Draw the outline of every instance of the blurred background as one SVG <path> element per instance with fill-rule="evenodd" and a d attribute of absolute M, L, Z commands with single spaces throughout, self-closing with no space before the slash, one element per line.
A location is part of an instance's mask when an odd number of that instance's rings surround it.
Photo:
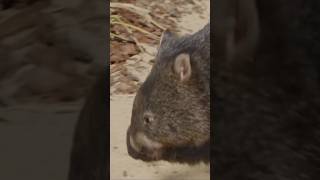
<path fill-rule="evenodd" d="M 107 60 L 107 40 L 106 36 L 107 18 L 106 1 L 102 0 L 89 1 L 81 0 L 0 0 L 0 6 L 0 180 L 7 180 L 23 179 L 28 180 L 66 180 L 69 166 L 70 151 L 74 127 L 85 96 L 96 78 L 97 71 Z"/>
<path fill-rule="evenodd" d="M 110 5 L 110 109 L 110 176 L 112 180 L 132 179 L 147 180 L 204 180 L 210 178 L 210 167 L 203 164 L 200 164 L 192 167 L 187 165 L 173 164 L 162 161 L 150 163 L 146 163 L 142 161 L 133 159 L 128 155 L 126 145 L 126 131 L 130 123 L 132 106 L 134 95 L 149 73 L 154 61 L 162 32 L 167 29 L 180 35 L 192 34 L 200 29 L 209 22 L 210 14 L 210 0 L 144 0 L 111 0 Z"/>

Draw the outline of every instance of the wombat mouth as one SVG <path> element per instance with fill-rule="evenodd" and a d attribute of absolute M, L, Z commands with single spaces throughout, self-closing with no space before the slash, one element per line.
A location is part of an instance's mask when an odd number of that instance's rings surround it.
<path fill-rule="evenodd" d="M 200 162 L 209 163 L 210 159 L 210 143 L 207 143 L 203 145 L 198 147 L 190 146 L 169 147 L 165 149 L 165 151 L 163 153 L 162 159 L 171 162 L 184 163 L 191 164 L 189 165 L 200 163 Z"/>
<path fill-rule="evenodd" d="M 135 150 L 138 149 L 133 147 L 132 146 L 130 142 L 130 136 L 128 131 L 127 134 L 127 147 L 128 153 L 131 157 L 135 159 L 139 159 L 147 162 L 160 160 L 162 155 L 162 150 L 161 148 L 155 149 L 150 150 L 144 147 L 140 147 L 139 151 Z"/>
<path fill-rule="evenodd" d="M 210 160 L 209 143 L 207 143 L 200 147 L 190 147 L 186 146 L 182 147 L 162 147 L 164 148 L 150 150 L 142 147 L 139 152 L 134 149 L 130 144 L 129 140 L 129 136 L 127 136 L 127 147 L 128 153 L 132 158 L 143 161 L 148 162 L 163 160 L 170 162 L 177 163 L 186 163 L 191 165 L 194 164 L 201 163 L 199 162 L 209 163 Z"/>
<path fill-rule="evenodd" d="M 135 159 L 138 159 L 146 162 L 150 162 L 155 161 L 164 160 L 169 162 L 178 163 L 196 164 L 201 162 L 208 163 L 209 163 L 210 159 L 209 155 L 209 151 L 204 147 L 200 149 L 196 149 L 191 147 L 173 147 L 154 150 L 151 151 L 146 149 L 142 148 L 140 152 L 135 151 L 128 143 L 128 152 L 131 157 Z"/>
<path fill-rule="evenodd" d="M 171 146 L 163 145 L 159 147 L 149 147 L 149 148 L 142 146 L 138 146 L 132 139 L 130 135 L 131 130 L 130 127 L 127 131 L 127 149 L 128 153 L 132 158 L 148 162 L 163 160 L 170 162 L 177 163 L 186 163 L 190 165 L 200 163 L 200 162 L 209 163 L 210 159 L 210 140 L 200 146 L 189 146 L 187 145 L 183 146 Z"/>

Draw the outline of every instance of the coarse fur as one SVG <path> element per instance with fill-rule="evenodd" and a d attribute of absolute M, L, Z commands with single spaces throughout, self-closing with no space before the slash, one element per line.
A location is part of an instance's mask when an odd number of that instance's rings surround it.
<path fill-rule="evenodd" d="M 189 36 L 177 37 L 173 34 L 169 32 L 165 32 L 162 38 L 155 63 L 149 75 L 138 91 L 134 101 L 132 113 L 131 124 L 128 130 L 127 136 L 128 152 L 132 157 L 146 161 L 161 160 L 159 159 L 175 162 L 195 163 L 200 161 L 209 162 L 210 122 L 210 89 L 209 85 L 210 77 L 210 24 L 207 24 L 204 28 L 194 34 Z M 161 149 L 144 149 L 139 152 L 131 147 L 129 136 L 134 137 L 138 132 L 143 133 L 148 141 L 156 142 L 161 144 Z M 187 81 L 182 82 L 174 67 L 179 56 L 183 58 L 190 57 L 191 75 Z M 153 118 L 150 125 L 144 125 L 145 116 Z M 154 153 L 155 150 L 160 152 L 154 158 L 148 155 Z M 140 143 L 141 147 L 148 145 Z M 184 67 L 189 65 L 181 64 Z"/>

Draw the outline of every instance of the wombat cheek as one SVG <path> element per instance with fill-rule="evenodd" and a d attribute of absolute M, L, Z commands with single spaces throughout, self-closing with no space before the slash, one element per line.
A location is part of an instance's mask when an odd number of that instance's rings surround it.
<path fill-rule="evenodd" d="M 137 142 L 148 149 L 151 150 L 161 149 L 164 146 L 161 143 L 154 141 L 150 139 L 145 135 L 144 134 L 139 132 L 138 134 L 137 132 L 136 138 Z"/>
<path fill-rule="evenodd" d="M 142 133 L 140 132 L 139 132 L 135 135 L 137 136 L 132 137 L 132 135 L 129 136 L 129 141 L 131 148 L 137 152 L 141 152 L 142 148 L 146 148 L 148 151 L 159 150 L 164 146 L 161 143 L 154 141 L 150 139 Z"/>

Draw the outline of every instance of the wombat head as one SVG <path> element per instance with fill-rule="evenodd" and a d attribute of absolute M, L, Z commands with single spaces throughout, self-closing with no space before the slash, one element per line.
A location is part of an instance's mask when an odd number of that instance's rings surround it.
<path fill-rule="evenodd" d="M 209 153 L 208 149 L 210 136 L 210 124 L 209 77 L 209 32 L 206 36 L 204 30 L 192 36 L 178 37 L 168 31 L 164 32 L 162 36 L 158 53 L 156 57 L 156 61 L 149 75 L 138 91 L 134 101 L 132 113 L 131 124 L 127 133 L 127 138 L 128 152 L 132 157 L 148 161 L 164 159 L 169 161 L 192 162 L 202 159 L 208 159 Z M 210 32 L 209 25 L 207 25 L 207 31 Z M 207 61 L 206 66 L 202 63 Z"/>

